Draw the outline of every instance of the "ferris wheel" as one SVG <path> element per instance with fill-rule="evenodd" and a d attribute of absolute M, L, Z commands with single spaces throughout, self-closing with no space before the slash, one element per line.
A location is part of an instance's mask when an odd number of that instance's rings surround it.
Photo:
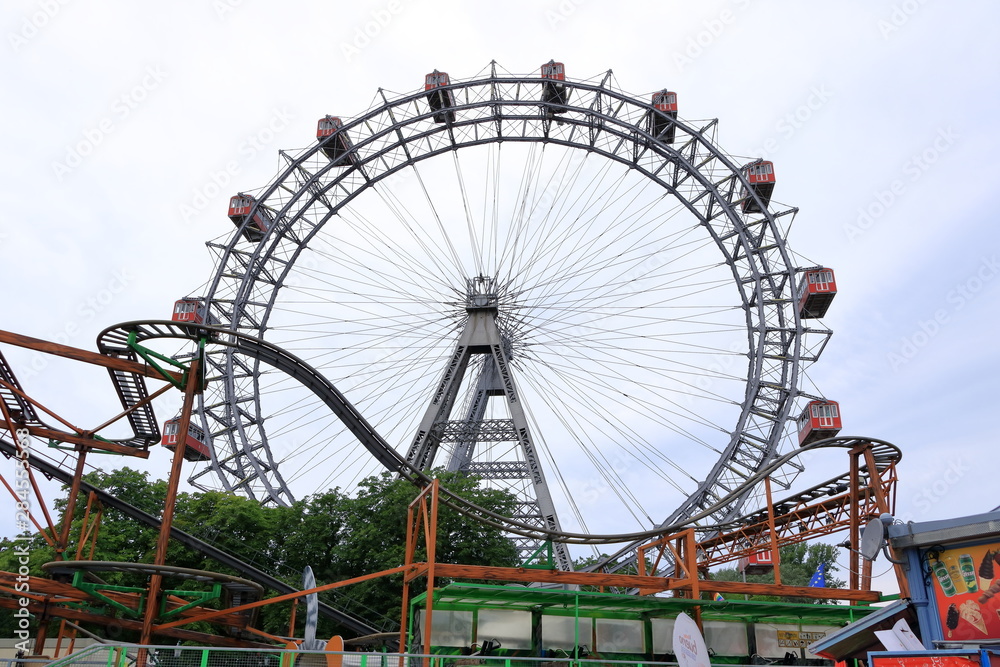
<path fill-rule="evenodd" d="M 182 319 L 210 322 L 282 347 L 318 370 L 412 466 L 469 472 L 516 495 L 519 520 L 552 530 L 604 533 L 650 529 L 710 510 L 707 523 L 736 518 L 753 493 L 742 484 L 784 448 L 794 447 L 803 370 L 818 358 L 831 332 L 805 322 L 822 314 L 809 296 L 783 237 L 797 210 L 772 203 L 775 174 L 770 161 L 735 159 L 715 145 L 716 121 L 681 120 L 675 93 L 666 90 L 637 97 L 618 90 L 610 72 L 592 80 L 567 79 L 562 63 L 549 62 L 535 75 L 512 75 L 492 66 L 471 79 L 458 81 L 435 69 L 416 92 L 395 95 L 379 90 L 381 102 L 354 118 L 320 118 L 315 144 L 279 154 L 283 166 L 271 184 L 234 194 L 229 211 L 234 233 L 208 243 L 217 261 L 206 294 L 177 303 Z M 280 505 L 334 487 L 350 490 L 365 477 L 384 471 L 384 458 L 353 434 L 308 391 L 307 380 L 291 379 L 230 347 L 209 352 L 208 382 L 198 413 L 212 453 L 191 478 L 199 488 L 221 488 Z M 570 566 L 566 549 L 556 550 L 561 568 Z M 537 546 L 522 539 L 523 554 Z"/>

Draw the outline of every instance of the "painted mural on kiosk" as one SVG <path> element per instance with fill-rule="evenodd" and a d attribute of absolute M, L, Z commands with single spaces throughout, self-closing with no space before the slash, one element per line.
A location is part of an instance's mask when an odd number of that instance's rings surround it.
<path fill-rule="evenodd" d="M 929 552 L 928 559 L 931 567 L 941 623 L 945 640 L 975 640 L 1000 639 L 1000 543 L 958 547 L 935 553 Z"/>

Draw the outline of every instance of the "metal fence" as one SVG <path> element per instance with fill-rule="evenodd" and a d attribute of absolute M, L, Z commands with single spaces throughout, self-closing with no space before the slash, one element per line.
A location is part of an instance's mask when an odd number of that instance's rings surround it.
<path fill-rule="evenodd" d="M 104 644 L 92 646 L 73 654 L 50 662 L 44 661 L 13 660 L 0 663 L 0 667 L 30 667 L 31 661 L 55 667 L 338 667 L 467 667 L 471 666 L 496 667 L 676 667 L 677 663 L 548 658 L 442 655 L 425 655 L 371 652 L 346 652 L 340 653 L 259 649 L 235 649 L 200 647 L 171 647 Z"/>
<path fill-rule="evenodd" d="M 28 658 L 24 658 L 20 659 L 16 658 L 0 658 L 0 667 L 39 667 L 50 664 L 52 662 L 46 659 Z"/>

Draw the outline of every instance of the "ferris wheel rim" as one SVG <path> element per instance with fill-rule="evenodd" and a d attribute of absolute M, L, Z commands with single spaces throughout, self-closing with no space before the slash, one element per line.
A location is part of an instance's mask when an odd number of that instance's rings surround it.
<path fill-rule="evenodd" d="M 701 487 L 665 522 L 707 500 L 712 493 L 711 482 L 718 479 L 720 469 L 730 463 L 740 446 L 743 426 L 755 406 L 753 400 L 761 390 L 764 342 L 754 347 L 754 333 L 764 340 L 764 328 L 769 316 L 766 292 L 793 293 L 795 272 L 774 214 L 766 207 L 762 207 L 760 226 L 768 231 L 767 240 L 776 240 L 784 271 L 765 271 L 751 261 L 759 251 L 733 201 L 732 190 L 748 185 L 740 167 L 703 135 L 707 128 L 696 129 L 679 120 L 675 124 L 688 138 L 692 158 L 697 155 L 698 145 L 729 171 L 730 197 L 726 198 L 683 153 L 657 141 L 638 122 L 626 122 L 619 116 L 567 103 L 564 123 L 617 136 L 621 142 L 632 141 L 633 152 L 641 150 L 659 154 L 702 185 L 709 197 L 720 205 L 726 218 L 735 228 L 738 241 L 734 257 L 726 254 L 719 236 L 713 233 L 712 238 L 721 249 L 737 283 L 741 280 L 735 267 L 741 246 L 752 269 L 752 291 L 739 290 L 746 310 L 747 333 L 752 353 L 747 372 L 747 398 L 730 442 Z M 391 175 L 410 166 L 452 151 L 479 145 L 507 142 L 550 143 L 587 151 L 633 168 L 669 191 L 708 227 L 713 218 L 709 209 L 708 220 L 680 193 L 640 167 L 638 161 L 628 162 L 620 153 L 552 136 L 526 136 L 519 138 L 499 134 L 466 143 L 456 142 L 453 134 L 451 144 L 419 156 L 412 156 L 369 179 L 328 212 L 301 241 L 298 249 L 279 276 L 269 278 L 276 283 L 263 318 L 258 318 L 257 330 L 263 333 L 282 282 L 301 251 L 338 210 L 362 192 Z M 789 338 L 789 358 L 781 364 L 783 403 L 770 421 L 777 426 L 768 433 L 767 442 L 756 457 L 761 465 L 774 455 L 782 435 L 781 431 L 797 392 L 803 327 L 795 309 L 778 306 L 772 314 Z M 434 112 L 428 111 L 379 126 L 380 130 L 352 146 L 359 158 L 358 170 L 377 161 L 389 148 L 360 157 L 363 150 L 377 140 L 396 133 L 400 141 L 390 146 L 395 149 L 461 128 L 489 124 L 491 119 L 467 120 L 430 128 L 403 139 L 402 128 L 428 121 Z M 321 178 L 337 168 L 332 162 L 324 170 L 314 173 L 276 213 L 276 219 L 283 219 L 292 212 L 300 197 L 311 197 L 313 202 L 338 187 L 355 171 L 354 166 L 334 176 L 322 189 L 317 186 Z M 351 132 L 404 107 L 416 105 L 424 96 L 422 90 L 386 101 L 344 125 L 342 131 Z M 651 113 L 651 106 L 626 93 L 605 86 L 566 80 L 566 88 L 614 100 L 621 107 L 628 104 Z M 250 266 L 261 266 L 280 244 L 296 218 L 292 216 L 287 225 L 275 224 L 244 261 Z M 288 161 L 288 167 L 262 191 L 259 201 L 266 201 L 289 180 L 294 181 L 303 164 L 322 149 L 318 142 Z M 217 313 L 225 315 L 216 298 L 228 258 L 242 251 L 243 242 L 237 229 L 226 245 L 220 245 L 219 267 L 206 297 Z M 510 85 L 537 86 L 540 79 L 528 77 L 493 76 L 451 84 L 449 89 L 455 92 L 473 89 Z M 456 114 L 486 108 L 494 109 L 541 108 L 540 102 L 526 99 L 484 99 L 454 106 Z M 262 480 L 268 480 L 267 471 L 276 469 L 268 447 L 263 446 L 264 461 L 256 460 L 252 451 L 243 452 Z M 241 286 L 244 295 L 259 286 L 255 276 L 248 271 Z M 234 331 L 242 329 L 235 314 L 240 296 L 235 296 L 229 325 Z M 285 488 L 271 496 L 280 502 L 282 492 L 292 497 L 283 480 L 278 479 L 278 485 Z M 494 120 L 515 117 L 497 111 Z M 730 511 L 739 511 L 735 504 Z"/>

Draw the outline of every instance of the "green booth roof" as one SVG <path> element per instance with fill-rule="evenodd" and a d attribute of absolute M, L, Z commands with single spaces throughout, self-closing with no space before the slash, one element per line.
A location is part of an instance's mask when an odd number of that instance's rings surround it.
<path fill-rule="evenodd" d="M 434 590 L 434 608 L 444 610 L 502 609 L 529 611 L 536 610 L 555 615 L 576 615 L 598 618 L 630 618 L 653 617 L 671 618 L 696 606 L 701 606 L 702 619 L 709 620 L 840 626 L 860 619 L 881 609 L 867 605 L 787 603 L 748 601 L 728 598 L 720 601 L 548 589 L 519 586 L 506 586 L 460 583 L 453 583 Z M 426 591 L 412 599 L 413 606 L 424 606 Z"/>

